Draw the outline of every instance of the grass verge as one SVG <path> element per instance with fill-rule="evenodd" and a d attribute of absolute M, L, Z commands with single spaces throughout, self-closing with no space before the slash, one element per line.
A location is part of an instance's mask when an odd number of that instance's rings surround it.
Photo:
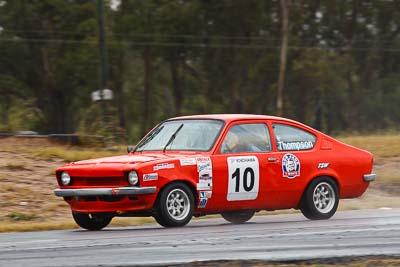
<path fill-rule="evenodd" d="M 50 230 L 71 229 L 78 228 L 78 226 L 71 220 L 67 221 L 55 222 L 22 222 L 18 223 L 10 222 L 0 222 L 0 232 L 24 232 L 31 231 Z"/>
<path fill-rule="evenodd" d="M 55 157 L 63 160 L 66 162 L 70 162 L 95 158 L 107 157 L 111 156 L 120 155 L 124 153 L 120 150 L 116 151 L 106 151 L 102 150 L 88 149 L 73 147 L 65 148 L 67 147 L 46 147 L 44 148 L 37 149 L 31 154 L 34 156 L 45 160 L 49 160 Z"/>
<path fill-rule="evenodd" d="M 79 227 L 72 218 L 54 222 L 50 221 L 42 222 L 25 220 L 27 221 L 19 220 L 17 224 L 15 221 L 4 221 L 0 222 L 0 232 L 26 232 L 30 231 L 51 230 L 77 229 L 80 228 Z M 151 217 L 146 217 L 144 218 L 114 218 L 109 226 L 119 227 L 130 226 L 138 226 L 151 223 L 155 223 L 155 220 Z"/>
<path fill-rule="evenodd" d="M 336 138 L 343 142 L 369 151 L 374 154 L 374 158 L 384 158 L 395 157 L 400 156 L 400 134 L 385 134 L 381 135 L 356 136 L 340 137 Z"/>

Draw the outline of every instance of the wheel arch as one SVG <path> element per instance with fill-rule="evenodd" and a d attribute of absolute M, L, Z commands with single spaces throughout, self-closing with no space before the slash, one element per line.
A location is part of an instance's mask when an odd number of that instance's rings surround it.
<path fill-rule="evenodd" d="M 194 203 L 195 207 L 197 206 L 198 198 L 198 193 L 194 184 L 187 180 L 183 179 L 175 179 L 177 180 L 172 180 L 164 184 L 163 185 L 159 190 L 157 194 L 157 196 L 154 202 L 153 207 L 154 208 L 157 204 L 161 194 L 166 187 L 171 184 L 178 183 L 182 183 L 188 186 L 192 193 L 194 198 Z"/>
<path fill-rule="evenodd" d="M 328 178 L 334 182 L 337 188 L 338 192 L 337 192 L 340 199 L 340 183 L 338 179 L 334 175 L 328 174 L 321 174 L 323 175 L 318 175 L 309 180 L 307 184 L 303 189 L 301 196 L 298 203 L 296 207 L 296 209 L 299 209 L 303 202 L 305 197 L 306 192 L 310 185 L 313 181 L 319 178 Z"/>

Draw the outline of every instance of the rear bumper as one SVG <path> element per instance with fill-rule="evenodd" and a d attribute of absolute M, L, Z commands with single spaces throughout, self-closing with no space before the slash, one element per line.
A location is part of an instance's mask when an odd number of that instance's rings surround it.
<path fill-rule="evenodd" d="M 376 174 L 367 174 L 363 175 L 363 177 L 364 181 L 368 182 L 375 181 L 376 179 Z"/>
<path fill-rule="evenodd" d="M 156 192 L 156 187 L 154 186 L 152 187 L 131 187 L 109 188 L 95 188 L 73 189 L 55 189 L 54 192 L 56 196 L 63 197 L 87 196 L 120 196 L 141 195 L 152 194 Z"/>

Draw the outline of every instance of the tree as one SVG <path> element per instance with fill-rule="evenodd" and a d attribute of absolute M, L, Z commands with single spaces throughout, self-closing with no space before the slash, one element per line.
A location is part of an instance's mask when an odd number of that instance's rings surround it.
<path fill-rule="evenodd" d="M 118 116 L 118 125 L 127 129 L 132 142 L 142 135 L 157 122 L 175 115 L 202 113 L 242 113 L 283 114 L 329 132 L 393 128 L 398 129 L 400 114 L 398 106 L 400 79 L 398 75 L 400 68 L 400 1 L 350 0 L 338 2 L 317 0 L 301 1 L 280 0 L 262 1 L 252 0 L 246 1 L 132 0 L 122 2 L 116 10 L 109 8 L 109 1 L 105 1 L 105 10 L 108 19 L 105 27 L 108 38 L 109 72 L 109 86 L 114 90 L 116 98 L 109 106 Z M 73 0 L 15 1 L 2 1 L 0 8 L 0 72 L 0 128 L 10 129 L 10 117 L 21 122 L 29 110 L 35 110 L 41 119 L 29 126 L 44 132 L 73 132 L 81 126 L 91 132 L 99 132 L 92 113 L 98 112 L 98 104 L 90 102 L 89 94 L 97 89 L 98 64 L 95 2 Z M 23 101 L 30 105 L 20 105 Z"/>
<path fill-rule="evenodd" d="M 89 62 L 96 61 L 96 55 L 89 48 L 92 44 L 92 38 L 95 27 L 94 12 L 94 6 L 90 3 L 83 4 L 79 1 L 30 1 L 17 0 L 13 1 L 6 1 L 0 8 L 0 22 L 10 42 L 7 46 L 16 45 L 11 48 L 16 54 L 24 55 L 23 60 L 12 60 L 20 57 L 11 58 L 7 55 L 2 55 L 1 66 L 5 73 L 17 79 L 19 83 L 24 84 L 25 91 L 35 99 L 35 105 L 45 114 L 46 120 L 45 131 L 59 133 L 64 133 L 73 130 L 76 118 L 74 111 L 75 105 L 81 101 L 77 96 L 81 98 L 87 97 L 91 89 L 96 88 L 90 78 L 96 71 Z M 82 42 L 87 44 L 81 46 Z M 79 104 L 79 109 L 83 107 Z"/>

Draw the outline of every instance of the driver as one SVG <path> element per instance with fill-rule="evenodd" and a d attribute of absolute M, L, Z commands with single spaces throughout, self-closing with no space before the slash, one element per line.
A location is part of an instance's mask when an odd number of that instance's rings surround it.
<path fill-rule="evenodd" d="M 239 142 L 239 138 L 236 134 L 231 131 L 229 131 L 222 145 L 222 147 L 221 152 L 223 153 L 236 152 L 237 147 L 238 149 Z"/>
<path fill-rule="evenodd" d="M 241 133 L 237 131 L 232 131 L 232 129 L 231 129 L 226 136 L 221 148 L 221 153 L 228 153 L 253 152 L 257 152 L 261 151 L 257 146 L 252 143 L 251 140 Z"/>

